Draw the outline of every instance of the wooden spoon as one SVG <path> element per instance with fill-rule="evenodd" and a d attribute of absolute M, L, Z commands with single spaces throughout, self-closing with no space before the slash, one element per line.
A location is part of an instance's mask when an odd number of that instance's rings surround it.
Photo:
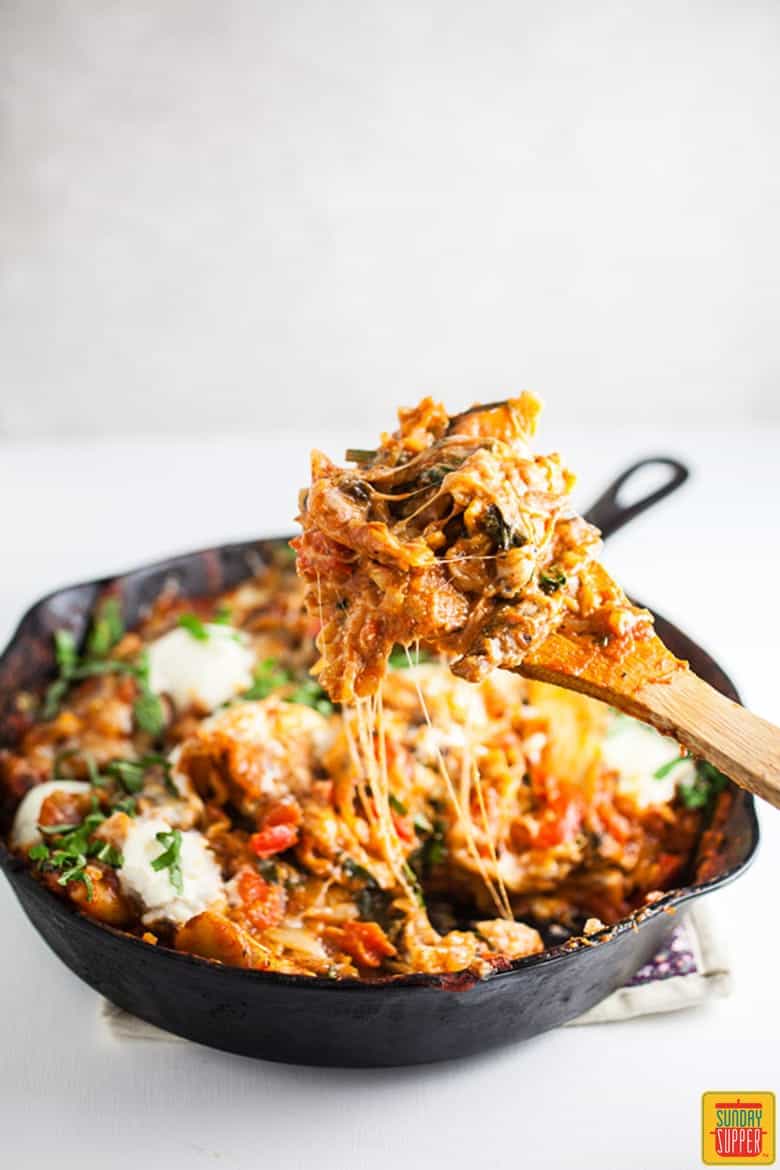
<path fill-rule="evenodd" d="M 675 658 L 656 635 L 634 642 L 629 640 L 623 652 L 610 656 L 592 636 L 566 621 L 535 650 L 529 653 L 517 671 L 527 677 L 585 693 L 647 723 L 677 740 L 692 754 L 710 762 L 739 785 L 780 808 L 780 729 L 725 697 L 691 671 L 687 664 Z"/>

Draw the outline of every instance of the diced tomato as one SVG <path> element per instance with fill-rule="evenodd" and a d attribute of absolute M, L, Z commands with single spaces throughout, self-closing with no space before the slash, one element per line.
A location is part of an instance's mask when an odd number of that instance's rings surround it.
<path fill-rule="evenodd" d="M 403 841 L 409 843 L 414 840 L 414 834 L 408 819 L 396 812 L 392 812 L 392 819 L 399 838 Z"/>
<path fill-rule="evenodd" d="M 395 955 L 397 951 L 380 926 L 372 922 L 349 922 L 343 927 L 339 944 L 342 950 L 351 956 L 359 966 L 375 968 L 380 966 L 383 958 Z"/>
<path fill-rule="evenodd" d="M 301 810 L 297 802 L 290 800 L 273 805 L 263 818 L 263 829 L 285 824 L 295 826 L 300 825 L 302 818 Z"/>
<path fill-rule="evenodd" d="M 577 801 L 561 799 L 555 802 L 555 806 L 546 815 L 540 826 L 534 842 L 535 846 L 544 848 L 558 845 L 572 840 L 579 830 L 581 822 L 581 811 Z"/>
<path fill-rule="evenodd" d="M 259 857 L 268 858 L 287 849 L 296 844 L 299 838 L 299 828 L 302 818 L 301 809 L 295 800 L 285 800 L 271 807 L 263 818 L 261 830 L 250 838 L 249 847 Z"/>
<path fill-rule="evenodd" d="M 298 842 L 299 836 L 298 826 L 283 823 L 270 826 L 252 835 L 249 840 L 249 847 L 260 859 L 267 859 L 290 848 Z"/>
<path fill-rule="evenodd" d="M 239 896 L 244 905 L 246 916 L 254 927 L 261 930 L 278 924 L 283 919 L 286 906 L 285 892 L 282 886 L 265 881 L 261 876 L 250 870 L 244 870 L 238 877 L 237 885 Z"/>
<path fill-rule="evenodd" d="M 615 841 L 621 844 L 625 844 L 631 836 L 631 826 L 627 818 L 607 803 L 603 803 L 598 810 L 599 816 L 604 826 Z"/>

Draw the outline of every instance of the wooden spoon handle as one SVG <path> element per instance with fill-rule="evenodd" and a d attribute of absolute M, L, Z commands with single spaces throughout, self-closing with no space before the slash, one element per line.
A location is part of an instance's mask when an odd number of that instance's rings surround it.
<path fill-rule="evenodd" d="M 642 710 L 638 716 L 676 739 L 694 755 L 710 762 L 742 787 L 780 808 L 780 729 L 725 697 L 689 670 L 680 670 L 668 682 L 650 684 L 641 689 L 633 699 Z"/>

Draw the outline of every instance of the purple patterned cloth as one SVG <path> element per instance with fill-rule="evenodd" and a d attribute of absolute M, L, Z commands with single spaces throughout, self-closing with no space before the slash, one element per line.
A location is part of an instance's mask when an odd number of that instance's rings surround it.
<path fill-rule="evenodd" d="M 638 986 L 678 976 L 696 974 L 698 969 L 692 942 L 687 924 L 683 921 L 674 931 L 667 946 L 658 952 L 649 963 L 642 967 L 626 986 Z"/>

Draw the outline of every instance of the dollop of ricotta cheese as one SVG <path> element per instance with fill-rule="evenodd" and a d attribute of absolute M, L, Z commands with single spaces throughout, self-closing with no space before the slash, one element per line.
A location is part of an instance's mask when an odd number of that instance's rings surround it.
<path fill-rule="evenodd" d="M 199 639 L 183 628 L 172 629 L 148 645 L 149 685 L 154 692 L 169 694 L 179 710 L 194 703 L 210 712 L 251 686 L 255 656 L 243 634 L 228 626 L 217 624 L 205 624 L 206 639 Z"/>
<path fill-rule="evenodd" d="M 169 868 L 153 869 L 151 863 L 165 852 L 165 847 L 157 838 L 157 834 L 171 832 L 171 824 L 159 817 L 145 817 L 131 821 L 122 847 L 123 863 L 117 872 L 120 884 L 125 893 L 140 900 L 144 908 L 142 919 L 145 925 L 161 920 L 182 924 L 224 898 L 224 886 L 220 870 L 204 836 L 196 830 L 181 831 L 180 863 L 182 892 L 178 892 L 171 880 Z"/>
<path fill-rule="evenodd" d="M 673 739 L 663 736 L 647 725 L 626 716 L 615 716 L 602 746 L 602 758 L 607 766 L 618 773 L 618 791 L 632 797 L 640 808 L 667 803 L 673 799 L 679 785 L 690 784 L 696 779 L 696 767 L 692 760 L 680 758 L 680 747 Z M 679 757 L 678 761 L 659 778 L 654 774 Z"/>
<path fill-rule="evenodd" d="M 90 791 L 90 784 L 82 781 L 60 779 L 41 783 L 27 792 L 17 808 L 12 827 L 10 838 L 10 844 L 13 849 L 25 849 L 41 842 L 43 837 L 38 828 L 38 824 L 43 803 L 48 796 L 55 792 L 61 791 L 69 793 L 84 793 Z"/>

